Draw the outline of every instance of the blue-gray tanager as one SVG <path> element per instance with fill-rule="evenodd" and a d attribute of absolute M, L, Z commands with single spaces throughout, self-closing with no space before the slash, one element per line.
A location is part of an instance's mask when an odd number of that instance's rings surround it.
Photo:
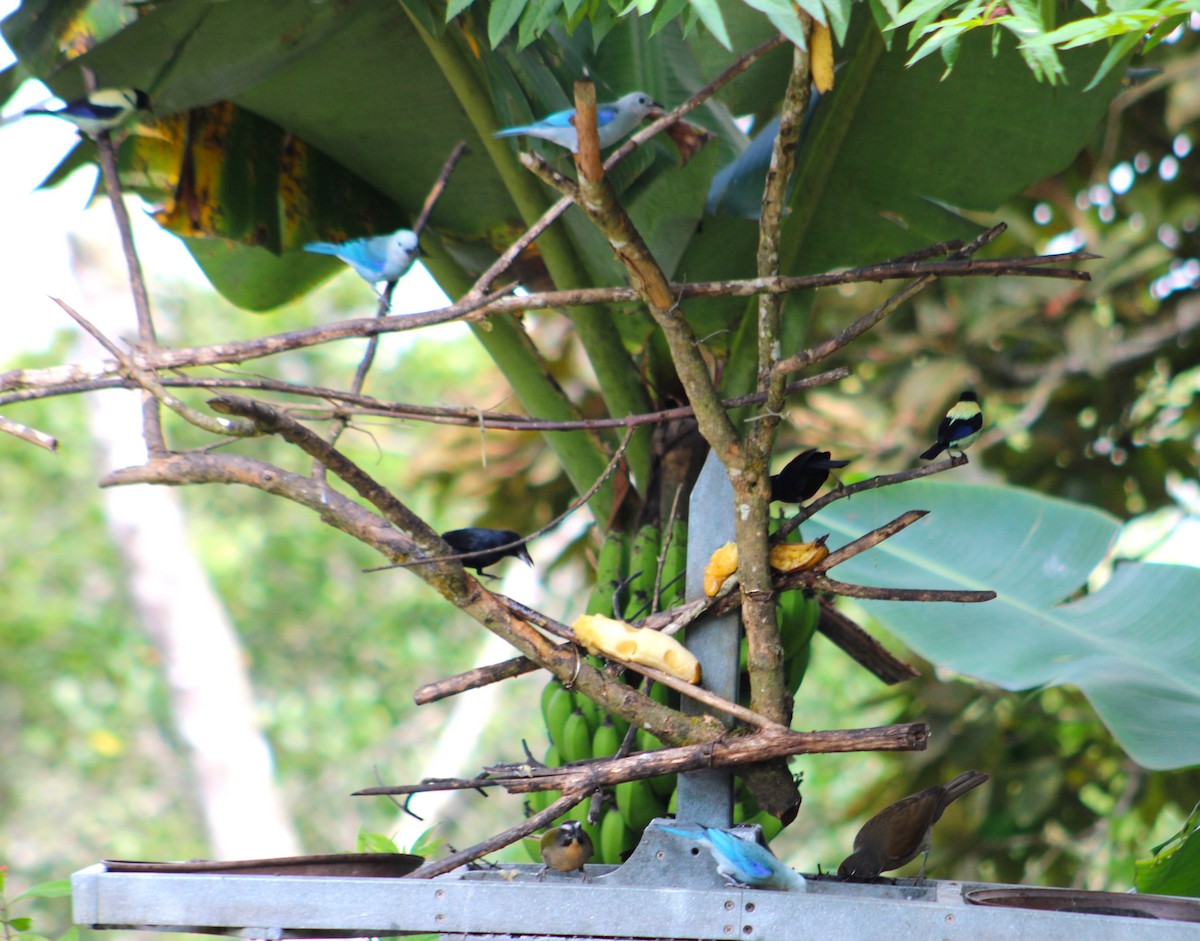
<path fill-rule="evenodd" d="M 407 229 L 400 229 L 388 235 L 360 238 L 340 243 L 322 242 L 312 242 L 304 245 L 304 251 L 335 256 L 351 267 L 364 279 L 373 285 L 380 281 L 392 282 L 400 279 L 412 266 L 419 252 L 418 239 L 415 233 Z"/>
<path fill-rule="evenodd" d="M 771 889 L 785 891 L 806 891 L 806 881 L 803 876 L 784 864 L 767 849 L 754 841 L 723 830 L 704 827 L 694 831 L 661 825 L 660 830 L 698 842 L 707 847 L 717 862 L 717 872 L 731 882 L 754 888 Z"/>
<path fill-rule="evenodd" d="M 144 91 L 132 88 L 99 89 L 87 96 L 67 102 L 61 109 L 50 109 L 38 107 L 26 109 L 24 115 L 49 115 L 63 119 L 75 125 L 82 133 L 92 136 L 118 127 L 140 110 L 150 111 L 151 101 Z"/>
<path fill-rule="evenodd" d="M 632 92 L 611 103 L 597 105 L 597 123 L 599 142 L 601 149 L 610 147 L 634 130 L 647 114 L 655 108 L 662 108 L 645 92 Z M 550 115 L 532 124 L 504 129 L 493 134 L 498 138 L 525 135 L 541 138 L 566 148 L 574 153 L 578 152 L 578 135 L 574 125 L 575 109 L 571 108 Z"/>

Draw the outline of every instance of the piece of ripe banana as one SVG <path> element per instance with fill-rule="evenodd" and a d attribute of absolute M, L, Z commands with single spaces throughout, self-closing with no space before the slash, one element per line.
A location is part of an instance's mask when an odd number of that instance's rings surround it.
<path fill-rule="evenodd" d="M 769 553 L 769 563 L 773 569 L 786 573 L 804 570 L 817 564 L 830 554 L 825 544 L 825 536 L 812 542 L 802 543 L 784 543 L 774 546 Z M 738 566 L 738 553 L 736 543 L 730 542 L 714 551 L 704 572 L 704 589 L 707 596 L 714 597 L 719 593 L 726 579 L 736 571 Z"/>
<path fill-rule="evenodd" d="M 698 683 L 701 675 L 700 664 L 696 657 L 674 638 L 650 629 L 634 627 L 627 623 L 602 616 L 603 615 L 580 615 L 572 627 L 579 641 L 593 653 L 658 669 L 691 683 Z"/>
<path fill-rule="evenodd" d="M 738 562 L 738 553 L 736 543 L 728 542 L 713 553 L 705 569 L 704 576 L 704 592 L 709 597 L 715 597 L 719 592 L 726 579 L 737 570 Z"/>
<path fill-rule="evenodd" d="M 825 544 L 825 537 L 815 541 L 804 543 L 784 543 L 774 546 L 769 553 L 769 563 L 773 569 L 786 573 L 804 570 L 813 567 L 830 554 Z"/>

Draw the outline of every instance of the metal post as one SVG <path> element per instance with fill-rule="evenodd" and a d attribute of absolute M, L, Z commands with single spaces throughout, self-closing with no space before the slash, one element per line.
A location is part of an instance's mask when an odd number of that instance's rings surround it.
<path fill-rule="evenodd" d="M 724 467 L 711 450 L 689 498 L 686 598 L 691 601 L 703 595 L 704 570 L 713 551 L 734 539 L 734 494 Z M 740 636 L 740 617 L 735 613 L 719 619 L 707 619 L 686 629 L 686 644 L 701 662 L 703 687 L 731 701 L 736 701 L 738 692 Z M 729 771 L 693 771 L 678 776 L 678 821 L 720 828 L 728 828 L 732 822 L 733 798 L 732 775 Z M 700 714 L 710 711 L 685 697 L 681 708 L 685 713 Z M 717 713 L 722 722 L 732 725 L 732 718 Z"/>

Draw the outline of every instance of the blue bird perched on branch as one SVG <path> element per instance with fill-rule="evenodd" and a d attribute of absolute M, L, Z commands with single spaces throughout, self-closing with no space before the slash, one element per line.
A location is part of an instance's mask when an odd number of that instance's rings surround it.
<path fill-rule="evenodd" d="M 652 109 L 661 108 L 652 97 L 643 92 L 630 92 L 615 102 L 597 105 L 597 124 L 600 149 L 609 148 L 630 133 Z M 499 138 L 523 135 L 541 138 L 566 148 L 574 153 L 578 153 L 578 134 L 574 122 L 576 111 L 571 108 L 550 115 L 532 124 L 507 128 L 495 132 L 494 137 Z"/>
<path fill-rule="evenodd" d="M 935 443 L 919 456 L 929 461 L 936 457 L 943 451 L 956 451 L 961 452 L 978 438 L 983 424 L 983 415 L 978 395 L 974 391 L 968 390 L 963 392 L 941 421 L 937 430 Z"/>
<path fill-rule="evenodd" d="M 310 242 L 303 246 L 305 252 L 335 256 L 355 270 L 364 280 L 373 285 L 379 281 L 390 282 L 397 281 L 411 268 L 419 253 L 418 236 L 409 229 L 400 229 L 388 235 L 359 238 L 339 243 L 329 242 Z"/>
<path fill-rule="evenodd" d="M 695 830 L 660 825 L 662 831 L 698 842 L 707 847 L 717 862 L 717 872 L 733 883 L 755 888 L 789 891 L 806 891 L 807 883 L 803 876 L 784 864 L 768 849 L 752 840 L 724 830 L 705 827 Z"/>
<path fill-rule="evenodd" d="M 84 134 L 92 136 L 117 128 L 128 120 L 138 111 L 150 111 L 151 105 L 149 97 L 143 90 L 131 88 L 104 88 L 83 97 L 66 102 L 62 108 L 52 109 L 37 107 L 26 109 L 23 115 L 45 115 L 57 117 L 73 124 Z"/>

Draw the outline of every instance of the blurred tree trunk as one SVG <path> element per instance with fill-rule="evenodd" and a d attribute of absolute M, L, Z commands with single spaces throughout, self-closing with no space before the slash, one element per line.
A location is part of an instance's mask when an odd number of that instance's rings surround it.
<path fill-rule="evenodd" d="M 208 833 L 209 851 L 216 859 L 295 855 L 300 844 L 275 781 L 270 747 L 257 722 L 244 652 L 229 617 L 187 540 L 185 521 L 176 490 L 137 485 L 104 490 L 105 518 L 128 574 L 126 589 L 142 624 L 160 652 L 173 721 L 186 749 Z M 133 315 L 127 275 L 109 248 L 72 241 L 73 264 L 88 318 L 113 339 L 132 333 Z M 89 397 L 92 431 L 98 448 L 101 473 L 145 461 L 138 394 L 113 391 Z M 88 340 L 85 358 L 94 358 L 100 347 Z"/>

